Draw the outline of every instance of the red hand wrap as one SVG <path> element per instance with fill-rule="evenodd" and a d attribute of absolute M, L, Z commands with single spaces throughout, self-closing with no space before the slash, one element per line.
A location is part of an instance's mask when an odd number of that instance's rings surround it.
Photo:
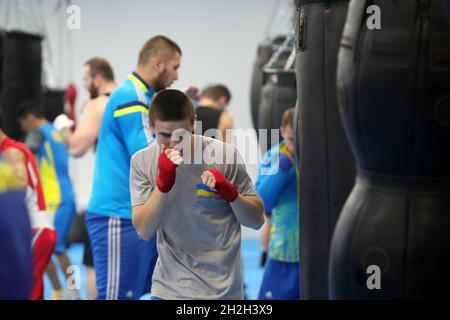
<path fill-rule="evenodd" d="M 161 192 L 166 193 L 170 191 L 175 182 L 176 172 L 177 165 L 172 162 L 167 156 L 164 149 L 160 155 L 158 159 L 158 174 L 156 183 L 158 188 Z"/>
<path fill-rule="evenodd" d="M 229 202 L 233 202 L 238 196 L 238 194 L 237 187 L 226 179 L 224 175 L 218 170 L 217 169 L 213 169 L 209 171 L 214 175 L 216 181 L 215 188 L 216 189 L 218 194 L 227 201 Z"/>

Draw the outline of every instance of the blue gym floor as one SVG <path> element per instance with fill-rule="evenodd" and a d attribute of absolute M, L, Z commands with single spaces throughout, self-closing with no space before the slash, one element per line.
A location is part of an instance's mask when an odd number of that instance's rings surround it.
<path fill-rule="evenodd" d="M 259 239 L 253 238 L 247 238 L 242 240 L 242 252 L 244 263 L 244 272 L 245 290 L 247 298 L 253 300 L 257 298 L 258 293 L 263 274 L 263 269 L 259 267 L 260 250 L 259 243 Z M 82 244 L 77 243 L 71 245 L 68 249 L 68 254 L 73 265 L 80 266 L 81 276 L 80 282 L 81 286 L 80 293 L 82 299 L 86 299 L 86 269 L 82 264 L 83 248 Z M 47 276 L 45 276 L 44 284 L 45 286 L 44 296 L 46 300 L 50 300 L 52 297 L 52 291 L 50 282 Z M 60 273 L 60 280 L 63 284 L 63 275 Z"/>

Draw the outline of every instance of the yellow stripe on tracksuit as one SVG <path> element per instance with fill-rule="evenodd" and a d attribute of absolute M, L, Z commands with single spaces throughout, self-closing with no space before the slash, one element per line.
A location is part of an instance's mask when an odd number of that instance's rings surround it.
<path fill-rule="evenodd" d="M 113 115 L 115 119 L 116 118 L 119 117 L 133 113 L 141 112 L 148 113 L 148 109 L 145 107 L 141 105 L 134 105 L 122 109 L 116 110 Z"/>
<path fill-rule="evenodd" d="M 149 90 L 148 89 L 145 84 L 142 83 L 142 81 L 132 74 L 131 73 L 128 77 L 128 79 L 134 83 L 136 85 L 140 87 L 143 91 L 143 93 L 145 93 Z"/>

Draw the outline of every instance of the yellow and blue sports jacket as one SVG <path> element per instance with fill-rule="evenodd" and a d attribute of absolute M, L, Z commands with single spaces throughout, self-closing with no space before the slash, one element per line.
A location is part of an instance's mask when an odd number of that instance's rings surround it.
<path fill-rule="evenodd" d="M 88 206 L 88 212 L 99 215 L 114 216 L 131 219 L 131 205 L 129 185 L 130 160 L 132 155 L 139 150 L 146 147 L 154 140 L 150 132 L 148 112 L 150 104 L 154 91 L 141 79 L 137 73 L 133 72 L 128 77 L 111 95 L 106 106 L 103 117 L 97 145 L 92 194 Z"/>
<path fill-rule="evenodd" d="M 297 172 L 295 164 L 288 171 L 284 171 L 278 168 L 279 163 L 278 158 L 280 154 L 287 153 L 287 149 L 283 141 L 270 150 L 264 155 L 256 182 L 256 190 L 263 200 L 266 212 L 271 212 L 271 216 L 272 226 L 270 232 L 268 254 L 269 258 L 284 262 L 299 262 L 299 215 L 296 176 Z"/>
<path fill-rule="evenodd" d="M 75 201 L 72 184 L 69 176 L 68 161 L 69 156 L 66 148 L 63 142 L 60 132 L 56 130 L 53 124 L 49 123 L 38 128 L 39 133 L 42 135 L 43 139 L 36 153 L 39 173 L 44 193 L 47 211 L 54 213 L 56 212 L 61 203 L 70 203 Z"/>

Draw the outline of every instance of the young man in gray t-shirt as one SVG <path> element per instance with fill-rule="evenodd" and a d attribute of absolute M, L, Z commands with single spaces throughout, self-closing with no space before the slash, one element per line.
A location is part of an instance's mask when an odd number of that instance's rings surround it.
<path fill-rule="evenodd" d="M 154 271 L 151 294 L 153 298 L 168 299 L 243 299 L 243 289 L 242 268 L 240 247 L 241 243 L 241 224 L 258 230 L 264 222 L 262 200 L 256 193 L 240 156 L 235 148 L 218 140 L 192 134 L 195 118 L 195 113 L 191 102 L 185 94 L 176 90 L 163 90 L 153 99 L 150 109 L 150 124 L 156 136 L 157 142 L 138 152 L 131 158 L 130 185 L 132 208 L 132 221 L 139 235 L 145 239 L 150 239 L 156 231 L 159 257 Z"/>

